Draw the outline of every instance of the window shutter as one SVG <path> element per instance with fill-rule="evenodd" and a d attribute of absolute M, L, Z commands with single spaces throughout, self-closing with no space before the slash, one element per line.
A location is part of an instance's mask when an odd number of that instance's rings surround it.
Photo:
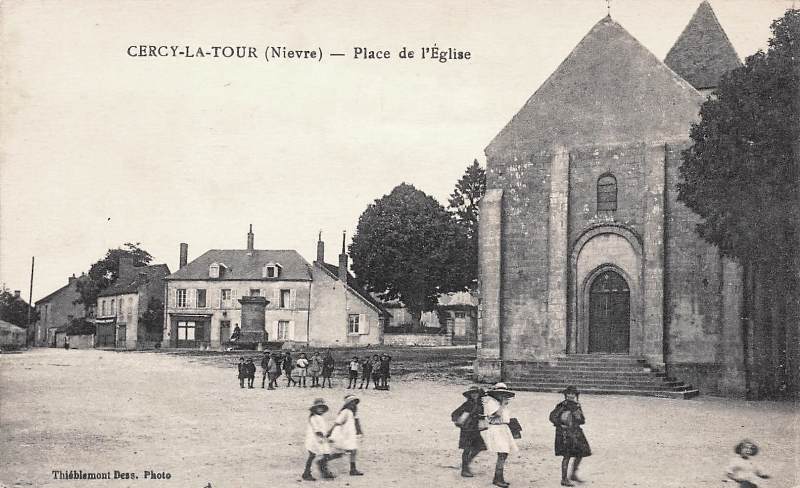
<path fill-rule="evenodd" d="M 291 289 L 290 292 L 290 308 L 292 309 L 296 309 L 297 290 L 295 289 Z"/>
<path fill-rule="evenodd" d="M 238 297 L 238 289 L 234 288 L 232 289 L 231 290 L 231 307 L 234 308 L 239 308 Z"/>
<path fill-rule="evenodd" d="M 359 317 L 359 334 L 367 334 L 369 333 L 369 329 L 368 316 L 365 314 L 360 314 Z"/>
<path fill-rule="evenodd" d="M 218 308 L 222 308 L 222 289 L 219 289 L 218 292 Z"/>
<path fill-rule="evenodd" d="M 186 304 L 187 308 L 192 308 L 196 307 L 196 290 L 194 289 L 187 289 L 187 291 Z"/>
<path fill-rule="evenodd" d="M 170 288 L 169 291 L 168 300 L 170 309 L 171 308 L 175 308 L 176 306 L 176 289 L 174 288 Z"/>
<path fill-rule="evenodd" d="M 273 288 L 272 304 L 274 309 L 280 308 L 280 290 L 279 288 L 275 288 L 274 290 Z"/>
<path fill-rule="evenodd" d="M 294 340 L 295 338 L 295 321 L 289 321 L 289 330 L 287 335 L 288 335 L 287 339 L 290 340 Z"/>

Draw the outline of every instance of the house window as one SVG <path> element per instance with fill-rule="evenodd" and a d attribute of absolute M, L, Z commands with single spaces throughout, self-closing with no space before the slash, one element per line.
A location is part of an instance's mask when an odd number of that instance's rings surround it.
<path fill-rule="evenodd" d="M 250 289 L 250 296 L 261 296 L 261 290 L 259 289 Z"/>
<path fill-rule="evenodd" d="M 359 325 L 359 314 L 349 314 L 348 319 L 348 334 L 357 334 L 360 332 Z"/>
<path fill-rule="evenodd" d="M 280 289 L 280 308 L 290 308 L 291 300 L 291 291 L 282 289 L 281 291 Z"/>
<path fill-rule="evenodd" d="M 282 341 L 291 340 L 290 333 L 290 321 L 278 321 L 277 336 L 277 340 Z"/>
<path fill-rule="evenodd" d="M 262 278 L 276 278 L 280 276 L 281 265 L 275 263 L 267 263 L 262 270 Z"/>
<path fill-rule="evenodd" d="M 196 325 L 194 321 L 179 321 L 177 325 L 178 341 L 195 341 L 195 333 Z"/>
<path fill-rule="evenodd" d="M 207 306 L 206 303 L 206 290 L 204 289 L 198 289 L 196 290 L 197 296 L 197 307 L 200 308 L 204 308 Z"/>
<path fill-rule="evenodd" d="M 106 302 L 107 301 L 103 300 L 101 302 L 101 316 L 105 316 L 106 314 Z"/>
<path fill-rule="evenodd" d="M 219 278 L 219 274 L 220 268 L 218 263 L 212 263 L 209 267 L 209 277 L 212 278 Z"/>
<path fill-rule="evenodd" d="M 598 179 L 597 186 L 597 211 L 615 211 L 617 208 L 617 179 L 610 173 L 605 173 Z"/>
<path fill-rule="evenodd" d="M 230 307 L 231 305 L 232 291 L 231 289 L 221 289 L 220 292 L 220 301 L 221 301 L 220 305 L 223 307 Z"/>
<path fill-rule="evenodd" d="M 182 308 L 188 307 L 187 306 L 187 290 L 185 289 L 177 289 L 176 293 L 177 301 L 177 307 Z"/>

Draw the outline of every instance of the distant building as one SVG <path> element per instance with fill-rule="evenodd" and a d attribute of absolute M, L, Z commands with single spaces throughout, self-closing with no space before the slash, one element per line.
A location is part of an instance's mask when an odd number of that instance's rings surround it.
<path fill-rule="evenodd" d="M 246 343 L 251 345 L 268 341 L 294 342 L 316 346 L 381 344 L 383 322 L 388 313 L 372 297 L 356 288 L 347 272 L 348 258 L 343 252 L 338 267 L 324 263 L 324 243 L 319 240 L 317 259 L 312 266 L 296 250 L 254 250 L 254 238 L 251 225 L 246 249 L 224 250 L 210 250 L 188 263 L 188 245 L 180 244 L 180 269 L 167 277 L 167 299 L 163 342 L 170 347 L 205 348 L 218 349 Z M 238 325 L 243 336 L 235 343 L 231 343 L 231 335 Z"/>
<path fill-rule="evenodd" d="M 66 328 L 74 318 L 82 318 L 86 316 L 85 306 L 77 301 L 80 297 L 77 286 L 80 280 L 85 279 L 83 275 L 77 278 L 73 273 L 66 285 L 35 302 L 35 308 L 40 317 L 34 325 L 33 345 L 41 347 L 47 346 L 56 347 L 56 331 L 60 327 Z"/>
<path fill-rule="evenodd" d="M 147 310 L 150 300 L 158 300 L 163 307 L 165 284 L 164 278 L 171 273 L 165 264 L 134 267 L 132 258 L 120 258 L 118 277 L 112 285 L 105 289 L 98 295 L 95 315 L 96 334 L 95 347 L 112 347 L 128 349 L 135 349 L 150 346 L 161 341 L 161 333 L 157 330 L 149 334 L 144 325 L 140 323 L 142 314 Z"/>
<path fill-rule="evenodd" d="M 413 318 L 405 305 L 398 300 L 382 303 L 385 307 L 391 311 L 391 317 L 384 333 L 393 335 L 398 334 L 412 335 L 421 334 L 440 334 L 446 336 L 446 341 L 435 341 L 435 345 L 454 345 L 475 344 L 477 339 L 477 312 L 478 298 L 469 292 L 457 292 L 441 295 L 434 310 L 422 313 L 418 325 L 413 323 Z M 414 339 L 405 342 L 401 338 L 393 337 L 392 344 L 420 345 L 420 340 Z M 424 341 L 428 344 L 434 344 L 429 341 Z"/>
<path fill-rule="evenodd" d="M 17 326 L 4 320 L 0 320 L 0 348 L 5 350 L 12 349 L 18 349 L 24 347 L 26 343 L 26 329 Z"/>

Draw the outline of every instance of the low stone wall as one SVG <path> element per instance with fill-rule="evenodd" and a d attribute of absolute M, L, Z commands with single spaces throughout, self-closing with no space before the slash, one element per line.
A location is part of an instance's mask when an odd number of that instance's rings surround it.
<path fill-rule="evenodd" d="M 383 344 L 386 346 L 447 346 L 452 345 L 452 340 L 449 335 L 435 334 L 393 334 L 385 333 Z"/>

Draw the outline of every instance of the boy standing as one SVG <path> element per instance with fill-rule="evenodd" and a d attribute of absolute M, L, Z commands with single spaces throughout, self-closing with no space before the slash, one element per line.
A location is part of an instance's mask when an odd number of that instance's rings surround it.
<path fill-rule="evenodd" d="M 240 388 L 245 388 L 244 382 L 247 375 L 246 364 L 244 358 L 240 356 L 238 366 L 237 364 L 238 370 L 238 377 L 240 384 Z"/>
<path fill-rule="evenodd" d="M 256 367 L 252 359 L 253 358 L 249 358 L 245 366 L 247 374 L 248 388 L 252 389 L 253 387 L 255 376 L 256 371 Z"/>
<path fill-rule="evenodd" d="M 349 382 L 347 388 L 355 388 L 358 378 L 358 372 L 360 364 L 356 355 L 351 360 L 348 367 L 349 375 Z"/>
<path fill-rule="evenodd" d="M 359 389 L 363 388 L 366 381 L 366 389 L 370 388 L 369 387 L 370 381 L 372 374 L 372 364 L 369 356 L 365 356 L 363 360 L 362 365 L 362 376 L 361 383 Z"/>

